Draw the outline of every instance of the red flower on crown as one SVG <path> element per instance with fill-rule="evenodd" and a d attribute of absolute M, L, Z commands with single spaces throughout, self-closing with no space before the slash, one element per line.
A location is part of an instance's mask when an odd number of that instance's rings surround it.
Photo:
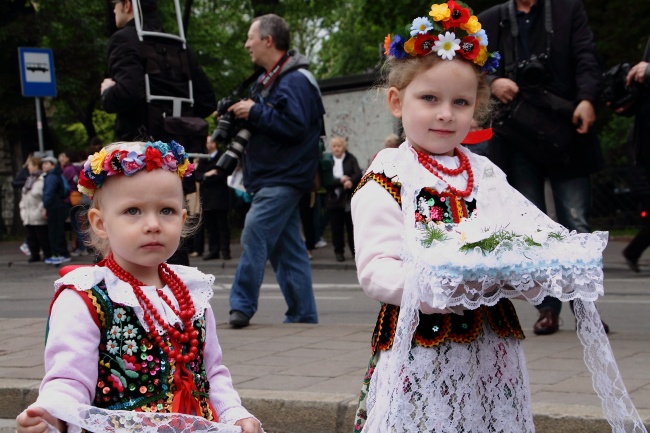
<path fill-rule="evenodd" d="M 460 27 L 460 25 L 466 23 L 469 19 L 471 15 L 471 11 L 467 8 L 460 5 L 453 0 L 449 0 L 447 4 L 451 12 L 448 20 L 442 22 L 443 28 L 447 30 L 453 27 Z"/>
<path fill-rule="evenodd" d="M 145 156 L 146 170 L 151 171 L 162 166 L 163 161 L 162 156 L 159 150 L 153 147 L 147 147 L 145 152 Z"/>

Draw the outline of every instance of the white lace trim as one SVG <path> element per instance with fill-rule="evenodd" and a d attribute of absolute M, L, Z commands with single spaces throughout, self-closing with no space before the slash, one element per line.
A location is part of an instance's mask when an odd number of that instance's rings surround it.
<path fill-rule="evenodd" d="M 68 405 L 56 405 L 45 407 L 53 416 L 66 422 L 68 426 L 68 433 L 76 433 L 84 429 L 91 432 L 104 433 L 130 433 L 134 432 L 149 433 L 167 432 L 184 433 L 196 432 L 215 433 L 241 433 L 242 429 L 238 426 L 212 422 L 200 417 L 181 414 L 165 414 L 117 410 L 108 410 L 81 404 L 72 404 Z M 56 433 L 59 431 L 50 425 L 49 433 Z"/>
<path fill-rule="evenodd" d="M 406 142 L 391 152 L 382 151 L 368 170 L 381 172 L 402 184 L 401 197 L 404 220 L 404 243 L 401 255 L 406 273 L 400 312 L 391 354 L 382 366 L 381 383 L 368 398 L 374 402 L 363 432 L 419 431 L 419 427 L 403 429 L 404 423 L 419 423 L 412 415 L 422 416 L 429 402 L 421 403 L 424 395 L 428 395 L 430 383 L 419 379 L 405 384 L 411 364 L 415 364 L 411 343 L 417 325 L 420 300 L 440 309 L 457 305 L 472 309 L 482 305 L 493 305 L 499 298 L 521 296 L 536 304 L 547 294 L 563 300 L 576 299 L 579 337 L 585 348 L 585 362 L 592 374 L 595 388 L 602 401 L 604 412 L 615 433 L 646 432 L 621 379 L 599 316 L 592 301 L 603 294 L 602 253 L 607 241 L 607 233 L 578 234 L 567 230 L 553 221 L 507 184 L 504 174 L 484 157 L 473 155 L 461 148 L 468 156 L 474 172 L 475 186 L 469 199 L 476 198 L 477 210 L 473 216 L 460 224 L 442 227 L 448 236 L 427 248 L 422 245 L 422 233 L 415 221 L 416 197 L 423 185 L 445 190 L 446 184 L 421 167 L 410 144 Z M 480 240 L 501 229 L 535 239 L 541 246 L 529 246 L 522 240 L 507 241 L 490 253 L 483 254 L 478 248 L 464 253 L 458 250 L 467 240 Z M 445 371 L 456 364 L 447 357 L 433 356 L 424 363 L 441 363 L 440 371 Z M 493 402 L 483 406 L 484 411 L 478 416 L 488 416 L 495 407 Z M 448 392 L 455 395 L 459 381 L 450 380 Z M 462 419 L 470 419 L 470 413 L 461 413 Z M 453 426 L 458 422 L 452 417 L 448 425 Z M 404 410 L 417 407 L 418 412 Z M 559 240 L 548 234 L 561 235 Z M 446 410 L 444 405 L 435 410 Z"/>
<path fill-rule="evenodd" d="M 150 331 L 144 319 L 143 310 L 140 306 L 131 286 L 118 278 L 107 267 L 93 266 L 82 266 L 68 273 L 54 283 L 55 291 L 61 290 L 62 286 L 72 286 L 79 291 L 87 290 L 105 280 L 108 296 L 116 303 L 132 307 L 144 329 Z M 206 309 L 210 306 L 209 302 L 213 295 L 213 289 L 214 275 L 205 274 L 195 268 L 178 265 L 169 265 L 170 269 L 184 282 L 187 287 L 195 307 L 196 312 L 192 319 L 193 321 L 203 316 Z M 154 286 L 142 286 L 142 290 L 162 317 L 172 326 L 182 324 L 182 320 L 173 311 L 159 296 Z M 165 286 L 162 290 L 178 307 L 169 287 Z M 156 323 L 156 330 L 162 336 L 166 331 L 160 324 Z"/>
<path fill-rule="evenodd" d="M 525 359 L 519 341 L 513 338 L 503 339 L 485 329 L 474 342 L 463 344 L 447 341 L 433 348 L 413 347 L 406 361 L 400 360 L 401 368 L 398 383 L 410 397 L 396 402 L 397 410 L 390 419 L 380 420 L 389 423 L 384 425 L 370 424 L 364 431 L 373 432 L 382 431 L 413 432 L 458 432 L 533 433 L 534 429 Z M 376 401 L 371 397 L 381 393 L 381 389 L 390 385 L 390 365 L 395 354 L 391 350 L 380 353 L 378 363 L 372 376 L 368 396 L 367 408 L 371 412 Z"/>

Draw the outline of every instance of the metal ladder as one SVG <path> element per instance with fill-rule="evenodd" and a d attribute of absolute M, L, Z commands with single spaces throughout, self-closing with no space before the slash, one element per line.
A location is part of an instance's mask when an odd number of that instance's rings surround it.
<path fill-rule="evenodd" d="M 179 0 L 174 0 L 175 9 L 177 24 L 179 31 L 179 35 L 168 33 L 147 31 L 143 30 L 142 13 L 139 0 L 132 0 L 135 25 L 138 37 L 140 41 L 144 41 L 144 36 L 149 36 L 177 41 L 182 44 L 183 49 L 187 48 L 183 25 L 180 5 Z M 182 108 L 182 103 L 187 103 L 193 106 L 194 104 L 192 83 L 191 78 L 188 81 L 188 98 L 167 96 L 163 95 L 152 95 L 150 88 L 149 75 L 145 72 L 145 83 L 146 99 L 147 103 L 155 100 L 160 101 L 171 101 L 173 105 L 172 116 L 177 117 L 181 116 Z"/>

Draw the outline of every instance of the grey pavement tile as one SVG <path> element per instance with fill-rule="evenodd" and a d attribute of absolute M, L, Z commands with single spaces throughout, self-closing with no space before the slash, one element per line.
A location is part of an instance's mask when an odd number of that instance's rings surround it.
<path fill-rule="evenodd" d="M 304 345 L 299 342 L 291 342 L 290 338 L 279 342 L 277 339 L 268 339 L 265 341 L 242 345 L 237 347 L 237 351 L 250 351 L 264 353 L 270 356 L 271 355 L 285 352 L 302 347 Z"/>
<path fill-rule="evenodd" d="M 529 368 L 528 372 L 529 374 L 529 381 L 531 386 L 536 385 L 543 387 L 557 383 L 565 380 L 575 375 L 575 371 L 559 370 L 538 370 Z"/>
<path fill-rule="evenodd" d="M 256 365 L 247 363 L 236 363 L 227 368 L 230 370 L 232 376 L 241 376 L 258 377 L 280 373 L 286 370 L 283 366 L 263 364 Z"/>
<path fill-rule="evenodd" d="M 290 357 L 284 356 L 280 357 L 276 356 L 262 356 L 254 358 L 248 361 L 242 361 L 248 364 L 255 365 L 259 364 L 266 365 L 280 366 L 285 368 L 295 366 L 301 365 L 304 363 L 304 359 L 297 357 Z M 245 354 L 247 352 L 241 352 Z"/>
<path fill-rule="evenodd" d="M 252 362 L 255 360 L 261 359 L 263 361 L 260 361 L 262 364 L 264 359 L 268 359 L 270 357 L 268 353 L 249 351 L 251 350 L 245 351 L 237 349 L 230 350 L 224 350 L 223 355 L 223 364 L 227 366 L 231 364 L 238 363 L 245 363 Z"/>
<path fill-rule="evenodd" d="M 356 349 L 364 347 L 364 343 L 358 342 L 352 342 L 341 339 L 329 339 L 327 340 L 319 341 L 305 344 L 305 347 L 317 349 L 336 349 L 345 350 Z"/>
<path fill-rule="evenodd" d="M 261 377 L 250 380 L 243 384 L 247 389 L 268 390 L 299 391 L 298 390 L 314 392 L 321 392 L 316 385 L 324 381 L 322 377 L 308 377 L 281 375 L 276 375 Z"/>
<path fill-rule="evenodd" d="M 28 369 L 40 366 L 43 371 L 43 362 L 42 350 L 39 356 L 34 356 L 33 351 L 27 350 L 14 350 L 3 354 L 0 358 L 0 365 L 3 369 L 10 368 L 21 368 Z"/>
<path fill-rule="evenodd" d="M 247 389 L 246 388 L 245 384 L 250 381 L 254 379 L 257 379 L 257 376 L 251 376 L 239 375 L 237 376 L 232 376 L 232 379 L 235 390 L 243 389 Z"/>
<path fill-rule="evenodd" d="M 318 388 L 321 392 L 332 393 L 348 393 L 356 396 L 360 392 L 365 371 L 364 371 L 357 375 L 355 374 L 345 375 L 326 380 L 318 384 Z"/>
<path fill-rule="evenodd" d="M 583 394 L 564 392 L 541 391 L 532 395 L 532 403 L 541 402 L 552 402 L 555 404 L 574 405 L 578 404 L 580 405 L 601 407 L 601 401 L 594 390 L 589 394 Z"/>
<path fill-rule="evenodd" d="M 301 376 L 330 377 L 338 377 L 359 369 L 360 366 L 356 363 L 333 361 L 327 358 L 316 360 L 318 361 L 304 363 L 300 365 L 283 370 L 278 373 L 292 376 L 296 375 Z"/>
<path fill-rule="evenodd" d="M 574 359 L 565 359 L 548 357 L 543 359 L 527 362 L 529 370 L 558 370 L 560 371 L 565 370 L 572 371 L 576 374 L 587 370 L 587 369 L 582 358 Z"/>
<path fill-rule="evenodd" d="M 631 400 L 635 403 L 637 410 L 641 410 L 650 411 L 650 386 L 644 386 L 644 387 L 637 389 L 633 391 L 629 391 Z M 648 413 L 648 417 L 650 417 L 650 413 Z"/>
<path fill-rule="evenodd" d="M 39 365 L 28 367 L 2 367 L 2 379 L 31 379 L 40 381 L 44 376 L 45 372 L 42 363 Z"/>
<path fill-rule="evenodd" d="M 369 344 L 368 347 L 364 347 L 363 349 L 347 350 L 345 353 L 330 357 L 334 360 L 348 361 L 360 363 L 365 366 L 367 365 L 370 359 L 371 355 L 371 350 Z"/>
<path fill-rule="evenodd" d="M 315 359 L 324 359 L 328 357 L 336 356 L 345 352 L 344 350 L 338 350 L 336 351 L 332 350 L 303 348 L 299 348 L 282 353 L 278 353 L 277 356 L 286 357 L 297 357 L 302 359 L 306 359 L 310 358 Z"/>
<path fill-rule="evenodd" d="M 560 393 L 574 393 L 587 395 L 592 394 L 596 396 L 596 393 L 593 387 L 591 376 L 585 376 L 577 375 L 555 383 L 551 386 L 547 387 L 547 391 L 550 391 Z"/>

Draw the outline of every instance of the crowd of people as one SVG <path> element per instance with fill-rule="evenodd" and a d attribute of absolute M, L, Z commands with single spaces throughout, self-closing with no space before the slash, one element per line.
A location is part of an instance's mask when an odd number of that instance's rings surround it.
<path fill-rule="evenodd" d="M 180 422 L 199 429 L 203 420 L 238 426 L 246 433 L 262 433 L 261 423 L 243 407 L 222 359 L 210 302 L 214 277 L 188 266 L 190 258 L 231 260 L 231 172 L 222 165 L 224 153 L 236 161 L 249 202 L 241 235 L 241 252 L 230 293 L 229 326 L 246 329 L 257 311 L 266 262 L 270 262 L 287 305 L 284 323 L 319 323 L 310 263 L 313 248 L 324 244 L 321 217 L 327 215 L 335 261 L 355 260 L 361 289 L 381 305 L 355 423 L 355 431 L 461 431 L 534 432 L 529 384 L 521 341 L 525 336 L 510 298 L 526 299 L 540 311 L 532 332 L 540 336 L 558 332 L 561 303 L 570 302 L 585 350 L 607 350 L 608 327 L 593 306 L 593 293 L 602 293 L 602 268 L 593 265 L 607 243 L 602 234 L 590 228 L 590 176 L 605 166 L 593 125 L 602 72 L 584 6 L 580 0 L 510 0 L 477 14 L 454 0 L 438 4 L 412 21 L 408 35 L 388 35 L 385 40 L 387 106 L 401 126 L 401 136 L 391 133 L 363 171 L 343 136 L 326 136 L 322 95 L 305 57 L 290 47 L 289 25 L 283 18 L 272 13 L 252 18 L 244 46 L 257 70 L 250 78 L 247 96 L 229 106 L 226 114 L 252 130 L 243 152 L 224 148 L 198 124 L 200 158 L 193 160 L 187 151 L 195 142 L 178 143 L 168 121 L 167 105 L 148 106 L 139 92 L 150 78 L 142 63 L 132 0 L 114 0 L 116 31 L 109 43 L 109 77 L 100 86 L 104 110 L 117 113 L 116 136 L 121 140 L 86 154 L 30 155 L 13 185 L 22 189 L 20 212 L 25 227 L 28 261 L 60 265 L 93 251 L 97 266 L 63 270 L 52 301 L 45 354 L 46 371 L 36 403 L 17 417 L 17 432 L 78 431 L 93 423 L 116 422 L 149 432 Z M 182 52 L 199 99 L 183 116 L 206 117 L 216 110 L 215 93 L 190 48 Z M 648 101 L 642 98 L 632 110 L 636 120 L 631 139 L 639 162 L 648 168 Z M 623 252 L 629 267 L 638 272 L 638 259 L 650 242 L 647 226 Z M 590 371 L 609 391 L 600 396 L 626 402 L 624 390 L 609 381 L 605 367 L 595 362 Z M 650 81 L 649 51 L 630 71 L 626 82 L 645 85 Z M 154 0 L 140 1 L 146 30 L 162 32 Z M 545 183 L 551 186 L 557 221 L 546 215 Z M 182 418 L 125 415 L 114 410 L 182 414 Z M 471 152 L 474 134 L 482 138 L 480 152 Z M 492 120 L 493 136 L 479 128 Z M 548 264 L 559 259 L 571 265 L 561 268 Z"/>

